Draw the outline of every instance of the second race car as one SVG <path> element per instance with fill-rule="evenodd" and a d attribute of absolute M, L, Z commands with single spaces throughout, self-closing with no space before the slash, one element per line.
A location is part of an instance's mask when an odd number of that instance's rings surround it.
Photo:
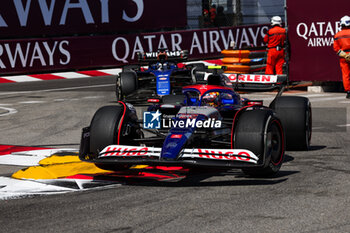
<path fill-rule="evenodd" d="M 180 51 L 174 51 L 160 50 L 157 52 L 152 52 L 138 53 L 138 57 L 139 65 L 131 65 L 123 67 L 122 72 L 117 76 L 116 85 L 116 96 L 118 100 L 126 101 L 135 104 L 144 104 L 148 98 L 173 94 L 181 94 L 181 90 L 182 86 L 197 83 L 193 75 L 192 76 L 194 70 L 198 67 L 203 68 L 204 64 L 195 64 L 186 66 L 179 63 L 187 60 L 188 51 L 184 50 Z"/>

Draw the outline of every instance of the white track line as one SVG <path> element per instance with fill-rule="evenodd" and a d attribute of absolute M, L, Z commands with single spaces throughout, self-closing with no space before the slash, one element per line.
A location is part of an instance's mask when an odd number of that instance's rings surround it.
<path fill-rule="evenodd" d="M 337 100 L 341 100 L 345 98 L 344 96 L 340 97 L 331 97 L 323 98 L 311 99 L 311 102 L 315 102 L 326 101 Z"/>
<path fill-rule="evenodd" d="M 97 71 L 101 72 L 113 75 L 118 75 L 121 71 L 122 73 L 122 69 L 118 68 L 114 68 L 116 69 L 105 69 L 99 70 Z"/>
<path fill-rule="evenodd" d="M 332 96 L 334 95 L 332 94 L 325 94 L 327 93 L 319 94 L 306 94 L 308 93 L 304 94 L 299 94 L 299 93 L 295 95 L 300 95 L 311 98 L 316 97 Z"/>
<path fill-rule="evenodd" d="M 60 72 L 58 73 L 54 73 L 54 75 L 68 79 L 83 78 L 92 77 L 88 75 L 87 75 L 74 72 Z"/>
<path fill-rule="evenodd" d="M 23 102 L 18 102 L 18 104 L 36 104 L 47 103 L 47 101 L 21 101 Z"/>
<path fill-rule="evenodd" d="M 0 109 L 2 109 L 8 112 L 6 113 L 0 114 L 0 117 L 5 116 L 6 116 L 17 113 L 18 111 L 17 110 L 12 108 L 0 107 Z"/>
<path fill-rule="evenodd" d="M 350 127 L 350 124 L 346 124 L 344 125 L 337 125 L 337 127 Z"/>

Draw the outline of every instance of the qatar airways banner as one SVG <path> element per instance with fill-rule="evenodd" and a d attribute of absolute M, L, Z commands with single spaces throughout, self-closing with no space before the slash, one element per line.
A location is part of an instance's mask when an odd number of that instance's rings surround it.
<path fill-rule="evenodd" d="M 0 0 L 0 38 L 15 38 L 70 35 L 106 33 L 114 33 L 117 31 L 126 31 L 140 29 L 153 29 L 175 27 L 185 27 L 187 19 L 186 0 L 176 0 L 176 2 L 171 0 Z M 164 5 L 171 5 L 166 11 Z"/>
<path fill-rule="evenodd" d="M 342 16 L 350 14 L 350 7 L 349 0 L 337 0 L 336 4 L 329 1 L 309 0 L 307 2 L 300 0 L 287 0 L 287 6 L 288 24 L 289 26 L 288 35 L 291 47 L 291 53 L 289 69 L 290 69 L 290 79 L 293 80 L 341 81 L 341 72 L 338 57 L 333 50 L 333 37 L 340 29 L 340 23 L 339 21 Z"/>
<path fill-rule="evenodd" d="M 247 46 L 263 46 L 263 38 L 269 27 L 265 25 L 255 25 L 247 27 L 233 27 L 211 29 L 178 31 L 159 33 L 133 34 L 102 36 L 63 37 L 58 38 L 42 39 L 0 40 L 0 74 L 29 73 L 63 70 L 70 70 L 103 67 L 115 67 L 137 62 L 137 53 L 155 51 L 159 48 L 167 48 L 170 50 L 189 50 L 189 59 L 202 59 L 216 57 L 220 56 L 222 49 L 228 49 L 231 41 L 236 41 L 239 48 Z"/>

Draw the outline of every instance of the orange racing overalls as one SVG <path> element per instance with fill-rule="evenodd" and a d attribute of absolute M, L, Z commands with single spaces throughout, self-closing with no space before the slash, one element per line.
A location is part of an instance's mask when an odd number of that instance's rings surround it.
<path fill-rule="evenodd" d="M 268 31 L 264 38 L 264 42 L 267 43 L 268 49 L 267 62 L 265 74 L 283 74 L 283 65 L 285 61 L 284 55 L 285 56 L 283 48 L 286 38 L 286 30 L 283 28 L 279 26 L 275 26 L 268 30 Z"/>
<path fill-rule="evenodd" d="M 346 28 L 348 29 L 343 29 L 337 33 L 334 37 L 334 42 L 333 47 L 335 52 L 338 53 L 340 49 L 347 53 L 350 53 L 350 29 Z M 344 58 L 340 58 L 340 65 L 342 73 L 343 84 L 345 92 L 346 91 L 350 91 L 350 63 L 345 60 Z"/>

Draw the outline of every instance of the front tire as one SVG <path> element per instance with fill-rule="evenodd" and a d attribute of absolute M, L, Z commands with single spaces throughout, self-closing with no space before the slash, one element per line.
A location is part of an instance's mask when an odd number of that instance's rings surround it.
<path fill-rule="evenodd" d="M 133 138 L 138 137 L 138 132 L 137 126 L 135 123 L 136 115 L 125 106 L 104 106 L 97 111 L 94 116 L 91 122 L 90 127 L 90 152 L 96 156 L 106 147 L 110 145 L 125 144 L 131 144 Z M 129 166 L 115 164 L 111 164 L 95 163 L 97 167 L 107 170 L 118 170 L 127 168 Z"/>
<path fill-rule="evenodd" d="M 246 111 L 241 114 L 236 125 L 234 136 L 234 148 L 241 149 L 246 149 L 251 151 L 259 157 L 259 162 L 264 164 L 263 166 L 258 168 L 247 168 L 241 169 L 246 175 L 257 177 L 264 177 L 274 175 L 280 170 L 283 162 L 285 149 L 285 140 L 282 125 L 279 119 L 275 117 L 273 112 L 271 110 L 261 109 Z"/>
<path fill-rule="evenodd" d="M 97 154 L 105 148 L 106 146 L 116 144 L 118 140 L 118 136 L 119 124 L 122 117 L 123 112 L 123 108 L 120 106 L 106 106 L 99 109 L 95 114 L 91 122 L 90 129 L 90 150 L 93 154 Z"/>

